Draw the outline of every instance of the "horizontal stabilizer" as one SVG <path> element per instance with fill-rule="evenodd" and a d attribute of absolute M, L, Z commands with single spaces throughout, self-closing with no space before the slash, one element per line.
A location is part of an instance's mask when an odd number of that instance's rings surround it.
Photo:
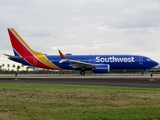
<path fill-rule="evenodd" d="M 21 57 L 12 55 L 6 54 L 3 55 L 10 57 L 8 58 L 20 59 L 24 59 Z"/>

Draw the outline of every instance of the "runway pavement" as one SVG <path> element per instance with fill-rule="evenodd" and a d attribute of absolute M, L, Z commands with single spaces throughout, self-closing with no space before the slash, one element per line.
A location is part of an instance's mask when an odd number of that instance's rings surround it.
<path fill-rule="evenodd" d="M 17 80 L 15 80 L 15 76 L 12 74 L 1 74 L 0 77 L 0 83 L 25 83 L 38 84 L 36 83 L 43 84 L 65 84 L 84 85 L 92 85 L 111 86 L 118 86 L 135 87 L 154 88 L 160 88 L 160 75 L 154 75 L 153 77 L 154 81 L 150 81 L 150 77 L 148 73 L 148 75 L 140 75 L 136 74 L 132 75 L 126 74 L 109 74 L 95 75 L 97 74 L 81 76 L 82 75 L 71 75 L 61 74 L 63 75 L 55 74 L 36 74 L 18 75 Z"/>

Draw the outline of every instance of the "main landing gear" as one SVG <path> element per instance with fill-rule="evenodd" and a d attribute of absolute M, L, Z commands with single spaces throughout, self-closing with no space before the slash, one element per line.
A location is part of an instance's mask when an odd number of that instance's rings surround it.
<path fill-rule="evenodd" d="M 83 70 L 81 70 L 80 73 L 81 75 L 85 75 L 85 71 Z"/>

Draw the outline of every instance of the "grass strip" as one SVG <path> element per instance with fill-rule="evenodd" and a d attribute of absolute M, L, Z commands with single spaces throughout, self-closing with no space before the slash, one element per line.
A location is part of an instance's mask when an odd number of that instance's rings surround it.
<path fill-rule="evenodd" d="M 50 120 L 81 120 L 81 119 L 86 120 L 90 119 L 91 120 L 104 120 L 113 119 L 120 120 L 137 119 L 141 120 L 142 119 L 147 120 L 160 119 L 160 89 L 148 88 L 111 87 L 105 86 L 95 86 L 73 85 L 65 85 L 43 84 L 27 84 L 17 83 L 19 84 L 13 83 L 0 83 L 0 120 L 26 120 L 30 119 L 37 120 L 45 120 L 43 119 Z"/>

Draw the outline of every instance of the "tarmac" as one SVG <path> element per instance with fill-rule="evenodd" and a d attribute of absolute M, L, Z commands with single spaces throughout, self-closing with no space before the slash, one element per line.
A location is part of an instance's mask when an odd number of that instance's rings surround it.
<path fill-rule="evenodd" d="M 149 74 L 144 75 L 136 74 L 98 74 L 86 75 L 70 74 L 30 74 L 19 74 L 16 78 L 14 74 L 0 74 L 0 83 L 20 83 L 39 84 L 63 84 L 78 85 L 82 85 L 107 86 L 115 86 L 132 87 L 151 88 L 160 88 L 160 75 L 154 75 L 151 80 L 151 78 Z"/>

